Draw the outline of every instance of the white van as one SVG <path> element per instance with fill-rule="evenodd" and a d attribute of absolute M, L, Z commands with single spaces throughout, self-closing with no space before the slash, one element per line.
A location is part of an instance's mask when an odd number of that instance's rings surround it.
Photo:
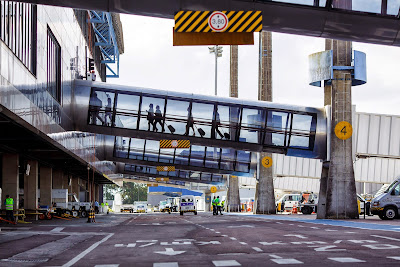
<path fill-rule="evenodd" d="M 378 215 L 380 219 L 385 220 L 391 220 L 399 216 L 400 204 L 400 175 L 385 191 L 381 193 L 372 200 L 371 205 L 371 213 L 374 215 Z"/>
<path fill-rule="evenodd" d="M 180 205 L 179 212 L 180 210 L 180 215 L 182 215 L 186 212 L 193 212 L 196 216 L 197 214 L 197 204 L 194 196 L 192 195 L 182 195 L 180 199 Z"/>

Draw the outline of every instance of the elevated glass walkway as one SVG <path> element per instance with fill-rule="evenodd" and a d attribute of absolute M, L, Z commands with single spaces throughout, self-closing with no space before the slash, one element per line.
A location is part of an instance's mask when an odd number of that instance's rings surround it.
<path fill-rule="evenodd" d="M 264 151 L 302 157 L 324 159 L 326 155 L 326 119 L 324 109 L 284 105 L 275 103 L 258 101 L 244 101 L 233 98 L 226 98 L 170 92 L 166 91 L 123 86 L 77 80 L 74 87 L 75 101 L 73 105 L 73 113 L 75 124 L 75 130 L 117 136 L 137 138 L 158 141 L 162 139 L 185 139 L 190 140 L 192 145 L 203 146 L 195 149 L 203 150 L 204 158 L 208 156 L 205 147 L 213 147 L 256 152 Z M 226 150 L 215 157 L 221 157 L 233 154 Z M 206 161 L 202 158 L 204 165 Z"/>
<path fill-rule="evenodd" d="M 122 162 L 126 164 L 137 164 L 153 166 L 172 165 L 179 169 L 195 171 L 237 175 L 238 176 L 253 176 L 255 170 L 257 165 L 257 158 L 254 153 L 247 151 L 240 151 L 228 148 L 221 148 L 193 145 L 189 148 L 171 149 L 160 149 L 159 145 L 159 141 L 124 137 L 115 137 L 115 144 L 113 153 L 113 157 L 107 157 L 106 160 L 111 160 L 117 162 Z"/>

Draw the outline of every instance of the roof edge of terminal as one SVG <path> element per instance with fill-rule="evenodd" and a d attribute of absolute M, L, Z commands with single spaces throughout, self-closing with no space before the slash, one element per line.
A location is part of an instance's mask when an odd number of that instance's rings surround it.
<path fill-rule="evenodd" d="M 119 53 L 122 54 L 124 53 L 124 41 L 122 24 L 120 18 L 120 14 L 118 13 L 111 13 L 113 26 L 115 33 L 117 41 L 117 45 L 119 50 Z"/>

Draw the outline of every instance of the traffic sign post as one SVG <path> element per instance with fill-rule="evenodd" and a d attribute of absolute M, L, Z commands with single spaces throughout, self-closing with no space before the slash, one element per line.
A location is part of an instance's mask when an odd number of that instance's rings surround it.
<path fill-rule="evenodd" d="M 335 134 L 339 139 L 344 140 L 345 140 L 351 137 L 353 131 L 352 126 L 349 122 L 345 121 L 341 121 L 336 125 L 334 130 Z"/>
<path fill-rule="evenodd" d="M 208 24 L 211 29 L 212 30 L 216 32 L 222 32 L 227 29 L 229 20 L 225 14 L 219 11 L 215 11 L 210 15 L 208 20 Z"/>
<path fill-rule="evenodd" d="M 217 191 L 217 187 L 216 186 L 212 186 L 210 189 L 211 194 L 212 193 L 216 193 Z"/>

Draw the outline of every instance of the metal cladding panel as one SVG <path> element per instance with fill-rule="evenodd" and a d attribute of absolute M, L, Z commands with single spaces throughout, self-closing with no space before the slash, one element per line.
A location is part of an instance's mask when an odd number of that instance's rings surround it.
<path fill-rule="evenodd" d="M 319 179 L 300 178 L 296 177 L 279 177 L 274 180 L 274 188 L 277 189 L 291 191 L 306 191 L 319 192 Z"/>
<path fill-rule="evenodd" d="M 378 154 L 378 144 L 380 129 L 380 117 L 375 115 L 370 115 L 369 118 L 369 131 L 367 132 L 368 136 L 368 144 L 367 153 L 372 154 Z M 361 134 L 365 134 L 362 131 Z"/>
<path fill-rule="evenodd" d="M 379 137 L 379 141 L 378 154 L 386 155 L 389 154 L 390 148 L 390 135 L 384 134 L 380 134 Z M 380 127 L 380 131 L 383 133 L 390 133 L 391 131 L 391 117 L 381 117 Z"/>
<path fill-rule="evenodd" d="M 304 159 L 300 158 L 296 158 L 296 170 L 295 172 L 297 176 L 302 176 L 303 172 Z"/>
<path fill-rule="evenodd" d="M 292 175 L 296 175 L 296 157 L 289 157 L 289 173 L 287 174 Z"/>
<path fill-rule="evenodd" d="M 327 51 L 324 51 L 312 54 L 308 56 L 309 64 L 309 84 L 311 85 L 321 87 L 321 81 L 333 79 L 333 53 L 332 49 Z"/>
<path fill-rule="evenodd" d="M 357 142 L 356 148 L 356 152 L 361 153 L 367 153 L 368 151 L 368 141 L 369 121 L 369 116 L 366 114 L 358 114 L 357 118 L 358 123 L 357 128 L 357 134 L 356 138 Z"/>
<path fill-rule="evenodd" d="M 392 116 L 391 119 L 391 125 L 390 138 L 389 155 L 400 156 L 400 117 L 398 116 Z"/>
<path fill-rule="evenodd" d="M 308 176 L 310 169 L 310 162 L 312 162 L 308 159 L 303 159 L 302 162 L 303 160 L 302 176 Z"/>

